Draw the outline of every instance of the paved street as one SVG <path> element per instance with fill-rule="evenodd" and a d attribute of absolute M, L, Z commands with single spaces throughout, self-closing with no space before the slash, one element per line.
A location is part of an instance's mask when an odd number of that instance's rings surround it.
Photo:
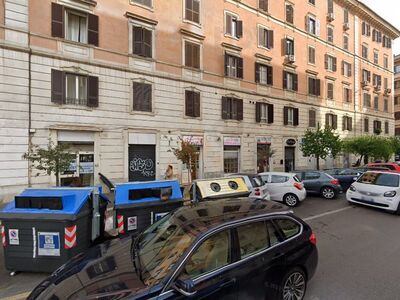
<path fill-rule="evenodd" d="M 309 198 L 299 207 L 295 209 L 295 213 L 308 221 L 317 235 L 319 254 L 319 266 L 316 274 L 309 284 L 306 300 L 322 300 L 339 299 L 343 300 L 399 299 L 398 279 L 400 272 L 400 260 L 396 258 L 400 250 L 400 241 L 397 237 L 400 230 L 400 217 L 380 211 L 359 206 L 349 206 L 342 195 L 338 200 L 326 200 L 318 198 Z M 19 274 L 14 277 L 9 277 L 8 272 L 4 269 L 3 260 L 0 264 L 0 299 L 18 295 L 26 297 L 26 293 L 44 278 L 45 274 Z M 22 297 L 12 297 L 13 300 L 22 299 Z M 2 249 L 0 255 L 3 256 Z"/>

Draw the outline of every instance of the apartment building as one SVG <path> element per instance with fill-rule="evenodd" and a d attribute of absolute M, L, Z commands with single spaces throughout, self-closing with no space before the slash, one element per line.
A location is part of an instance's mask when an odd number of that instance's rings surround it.
<path fill-rule="evenodd" d="M 394 107 L 395 127 L 395 134 L 396 136 L 400 136 L 400 55 L 396 55 L 395 57 L 394 55 Z"/>
<path fill-rule="evenodd" d="M 56 143 L 68 143 L 77 157 L 70 171 L 61 174 L 63 184 L 69 185 L 73 177 L 78 177 L 83 185 L 97 184 L 99 171 L 115 181 L 162 179 L 168 165 L 173 165 L 176 176 L 183 182 L 187 179 L 185 168 L 174 156 L 171 150 L 179 145 L 180 140 L 190 140 L 199 150 L 197 177 L 211 177 L 238 172 L 253 172 L 264 169 L 289 170 L 315 167 L 313 158 L 303 157 L 300 148 L 305 130 L 327 125 L 332 127 L 343 137 L 365 134 L 392 134 L 394 130 L 393 105 L 391 90 L 393 79 L 393 58 L 391 44 L 400 32 L 363 4 L 355 0 L 305 0 L 301 1 L 233 0 L 40 0 L 2 0 L 0 7 L 0 195 L 12 195 L 24 187 L 54 184 L 56 179 L 32 168 L 21 156 L 32 145 L 45 146 L 50 139 Z M 329 159 L 322 164 L 327 166 L 351 164 L 352 157 L 340 157 L 334 161 Z"/>

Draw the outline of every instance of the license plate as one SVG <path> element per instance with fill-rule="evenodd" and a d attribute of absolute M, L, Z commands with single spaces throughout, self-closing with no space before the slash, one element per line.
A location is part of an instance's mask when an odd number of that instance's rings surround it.
<path fill-rule="evenodd" d="M 371 202 L 374 202 L 374 199 L 372 198 L 366 197 L 362 197 L 363 200 Z"/>

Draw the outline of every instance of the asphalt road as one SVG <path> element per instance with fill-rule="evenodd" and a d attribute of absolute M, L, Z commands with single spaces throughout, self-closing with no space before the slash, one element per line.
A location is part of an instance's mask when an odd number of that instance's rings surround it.
<path fill-rule="evenodd" d="M 400 239 L 397 238 L 400 231 L 400 217 L 382 211 L 359 206 L 349 206 L 342 196 L 337 199 L 331 200 L 311 197 L 306 199 L 299 207 L 294 209 L 295 213 L 307 221 L 312 227 L 317 236 L 317 243 L 319 251 L 319 264 L 316 274 L 309 283 L 305 300 L 370 300 L 400 299 L 400 290 L 398 282 L 400 275 L 400 259 L 396 256 L 400 254 Z M 0 259 L 0 299 L 14 300 L 25 299 L 31 289 L 44 279 L 46 274 L 35 274 L 21 273 L 12 278 L 4 267 L 3 259 Z M 0 257 L 4 256 L 0 246 Z"/>

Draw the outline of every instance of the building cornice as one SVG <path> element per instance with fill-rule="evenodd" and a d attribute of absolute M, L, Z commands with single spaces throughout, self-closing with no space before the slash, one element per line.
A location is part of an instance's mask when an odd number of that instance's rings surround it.
<path fill-rule="evenodd" d="M 125 15 L 125 17 L 138 21 L 149 24 L 155 26 L 158 24 L 158 21 L 150 19 L 140 15 L 129 12 L 126 12 Z"/>
<path fill-rule="evenodd" d="M 182 28 L 181 27 L 180 32 L 181 34 L 194 38 L 194 39 L 203 40 L 205 39 L 205 36 L 198 34 L 195 33 Z"/>

